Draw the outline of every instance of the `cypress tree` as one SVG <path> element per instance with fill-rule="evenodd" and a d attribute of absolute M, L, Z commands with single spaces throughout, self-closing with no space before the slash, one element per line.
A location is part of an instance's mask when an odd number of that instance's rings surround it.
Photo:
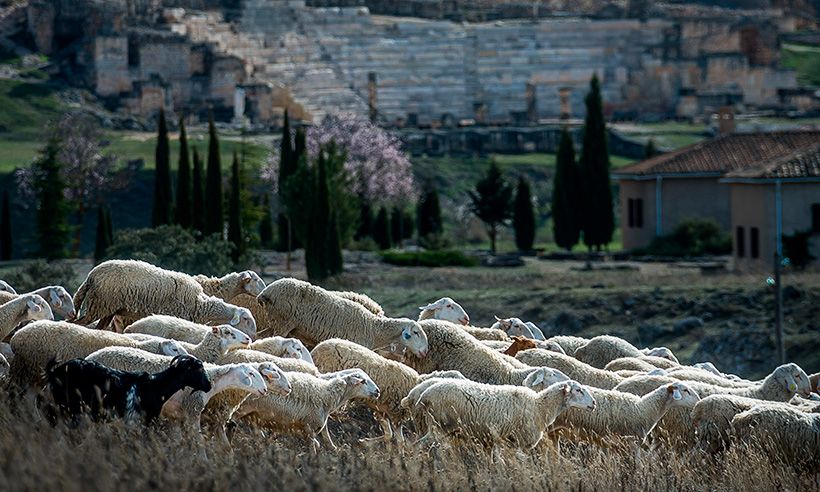
<path fill-rule="evenodd" d="M 114 239 L 112 221 L 112 215 L 110 207 L 106 206 L 104 208 L 105 215 L 106 229 L 106 235 L 107 245 L 109 246 L 114 243 Z"/>
<path fill-rule="evenodd" d="M 265 248 L 271 248 L 273 245 L 273 229 L 271 209 L 269 197 L 269 193 L 265 193 L 263 197 L 263 213 L 259 228 L 259 233 L 261 245 Z"/>
<path fill-rule="evenodd" d="M 313 193 L 314 200 L 310 216 L 311 218 L 308 225 L 305 249 L 305 256 L 307 275 L 310 280 L 322 280 L 330 276 L 330 270 L 328 262 L 329 255 L 328 232 L 330 225 L 329 221 L 330 217 L 329 190 L 326 173 L 325 153 L 322 149 L 317 159 L 315 169 L 312 177 Z"/>
<path fill-rule="evenodd" d="M 500 169 L 495 161 L 491 161 L 487 173 L 476 185 L 475 190 L 468 192 L 472 202 L 471 207 L 473 212 L 485 225 L 490 241 L 490 250 L 493 255 L 496 251 L 496 242 L 498 227 L 511 216 L 511 206 L 512 189 L 504 180 Z"/>
<path fill-rule="evenodd" d="M 203 175 L 202 162 L 196 148 L 193 148 L 193 155 L 192 196 L 192 225 L 195 230 L 204 236 L 205 228 L 205 204 L 203 186 Z"/>
<path fill-rule="evenodd" d="M 223 232 L 224 226 L 223 199 L 222 184 L 221 161 L 219 150 L 219 144 L 212 113 L 209 117 L 209 142 L 208 161 L 206 175 L 205 196 L 205 209 L 204 234 L 207 235 L 217 234 L 221 240 L 224 236 Z"/>
<path fill-rule="evenodd" d="M 529 183 L 523 175 L 519 177 L 513 209 L 513 225 L 516 245 L 519 251 L 532 251 L 534 242 L 536 229 L 536 222 Z"/>
<path fill-rule="evenodd" d="M 37 230 L 40 247 L 39 255 L 49 260 L 66 257 L 66 246 L 69 240 L 69 228 L 66 221 L 67 209 L 64 195 L 65 183 L 61 174 L 61 164 L 58 157 L 60 142 L 55 138 L 50 138 L 40 153 L 38 161 L 34 163 L 35 169 L 35 186 L 39 200 L 37 212 Z"/>
<path fill-rule="evenodd" d="M 556 170 L 553 182 L 552 203 L 553 234 L 555 243 L 560 247 L 570 251 L 578 242 L 580 235 L 578 216 L 579 197 L 578 170 L 575 160 L 574 145 L 568 129 L 564 128 L 561 135 L 556 161 Z"/>
<path fill-rule="evenodd" d="M 161 109 L 159 117 L 157 142 L 155 150 L 155 179 L 152 223 L 153 227 L 169 224 L 171 220 L 172 191 L 170 167 L 170 153 L 168 132 L 164 109 Z"/>
<path fill-rule="evenodd" d="M 402 210 L 402 239 L 407 239 L 412 238 L 414 233 L 415 223 L 414 218 L 412 212 L 407 210 Z"/>
<path fill-rule="evenodd" d="M 436 235 L 443 233 L 443 223 L 441 217 L 441 213 L 438 194 L 436 189 L 432 181 L 428 181 L 417 206 L 417 215 L 418 231 L 419 237 L 425 237 L 429 235 Z"/>
<path fill-rule="evenodd" d="M 359 219 L 357 229 L 353 239 L 359 240 L 370 237 L 372 237 L 373 225 L 373 215 L 370 201 L 363 195 L 359 197 Z"/>
<path fill-rule="evenodd" d="M 647 143 L 645 147 L 645 158 L 648 159 L 658 154 L 655 144 L 654 139 L 650 138 Z"/>
<path fill-rule="evenodd" d="M 339 229 L 338 216 L 334 209 L 330 215 L 330 219 L 328 231 L 328 246 L 327 250 L 328 266 L 329 275 L 337 275 L 343 273 L 343 260 Z"/>
<path fill-rule="evenodd" d="M 595 74 L 590 83 L 590 90 L 585 99 L 587 113 L 584 128 L 582 153 L 579 162 L 579 171 L 582 195 L 581 220 L 584 242 L 590 250 L 594 247 L 599 250 L 611 241 L 614 230 L 614 214 L 612 206 L 612 193 L 610 179 L 610 166 L 607 139 L 599 81 Z"/>
<path fill-rule="evenodd" d="M 306 134 L 303 128 L 298 128 L 295 135 L 295 143 L 293 153 L 293 168 L 295 170 L 296 164 L 301 157 L 305 154 L 306 148 Z"/>
<path fill-rule="evenodd" d="M 106 214 L 103 205 L 98 206 L 97 221 L 95 245 L 94 258 L 96 264 L 100 263 L 105 256 L 106 250 L 108 246 L 108 238 Z"/>
<path fill-rule="evenodd" d="M 8 191 L 4 190 L 3 194 L 2 213 L 0 216 L 0 261 L 7 261 L 11 259 L 13 246 L 12 243 L 11 223 L 9 197 Z"/>
<path fill-rule="evenodd" d="M 404 232 L 403 228 L 405 227 L 403 211 L 397 206 L 393 206 L 390 217 L 391 234 L 390 235 L 392 245 L 401 246 L 402 239 L 404 239 Z"/>
<path fill-rule="evenodd" d="M 191 195 L 191 172 L 186 130 L 184 124 L 184 119 L 181 115 L 179 119 L 180 135 L 179 139 L 180 143 L 179 163 L 178 167 L 175 218 L 176 223 L 184 228 L 192 228 Z"/>
<path fill-rule="evenodd" d="M 286 110 L 284 116 L 284 121 L 282 133 L 282 138 L 280 150 L 280 161 L 278 182 L 281 188 L 282 184 L 295 172 L 298 162 L 292 144 L 288 112 Z M 289 220 L 288 214 L 283 213 L 279 213 L 277 220 L 278 225 L 279 249 L 285 251 L 295 249 L 295 245 L 292 237 L 293 227 Z M 279 199 L 281 204 L 284 200 L 283 195 L 280 190 Z"/>
<path fill-rule="evenodd" d="M 234 246 L 232 253 L 232 259 L 235 264 L 238 263 L 240 257 L 244 252 L 244 244 L 242 234 L 241 211 L 241 185 L 239 165 L 239 161 L 236 153 L 234 151 L 231 176 L 231 183 L 229 203 L 228 228 L 228 239 Z"/>
<path fill-rule="evenodd" d="M 380 207 L 373 224 L 373 237 L 379 248 L 383 250 L 391 248 L 391 237 L 390 222 L 388 213 L 385 207 Z"/>

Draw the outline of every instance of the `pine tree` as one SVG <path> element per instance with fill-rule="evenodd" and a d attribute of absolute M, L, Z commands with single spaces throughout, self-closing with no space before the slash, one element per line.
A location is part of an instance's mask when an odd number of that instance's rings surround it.
<path fill-rule="evenodd" d="M 280 161 L 278 181 L 280 185 L 286 181 L 295 171 L 298 163 L 292 144 L 288 112 L 286 110 L 284 116 L 284 121 L 282 133 L 282 138 L 280 150 Z M 288 251 L 296 248 L 293 239 L 293 225 L 286 213 L 280 212 L 277 218 L 278 227 L 279 247 L 280 251 Z M 283 201 L 282 194 L 280 193 L 280 203 Z"/>
<path fill-rule="evenodd" d="M 578 167 L 575 161 L 574 145 L 568 129 L 564 128 L 561 135 L 556 161 L 556 170 L 553 182 L 552 201 L 552 221 L 554 241 L 560 247 L 570 251 L 578 243 L 580 235 L 580 226 L 578 218 L 579 198 Z"/>
<path fill-rule="evenodd" d="M 0 261 L 9 261 L 11 258 L 13 249 L 11 228 L 12 229 L 10 213 L 9 195 L 7 190 L 4 190 L 3 194 L 2 213 L 0 216 Z"/>
<path fill-rule="evenodd" d="M 403 211 L 397 206 L 393 206 L 391 212 L 390 218 L 391 234 L 391 242 L 393 245 L 400 246 L 402 241 L 404 238 L 404 230 L 405 224 Z"/>
<path fill-rule="evenodd" d="M 209 118 L 209 143 L 208 160 L 206 176 L 205 195 L 205 209 L 204 234 L 208 236 L 216 233 L 221 240 L 224 236 L 224 222 L 222 181 L 221 162 L 218 139 L 213 118 L 213 113 Z"/>
<path fill-rule="evenodd" d="M 533 248 L 536 230 L 536 222 L 529 183 L 523 175 L 519 177 L 513 209 L 513 225 L 516 245 L 519 251 L 531 251 Z"/>
<path fill-rule="evenodd" d="M 271 248 L 273 245 L 273 229 L 271 209 L 269 197 L 269 193 L 265 193 L 263 196 L 262 206 L 263 204 L 263 213 L 259 227 L 259 236 L 262 247 L 267 248 Z"/>
<path fill-rule="evenodd" d="M 192 228 L 191 195 L 191 172 L 187 138 L 184 122 L 184 118 L 180 116 L 179 121 L 180 135 L 179 139 L 180 143 L 180 148 L 177 181 L 176 206 L 175 209 L 175 222 L 184 228 Z"/>
<path fill-rule="evenodd" d="M 594 247 L 599 250 L 611 241 L 614 230 L 614 214 L 612 204 L 612 194 L 610 178 L 610 166 L 605 122 L 598 78 L 595 74 L 590 83 L 590 90 L 585 99 L 587 112 L 585 121 L 582 152 L 579 162 L 579 171 L 582 195 L 581 220 L 584 242 L 590 250 Z"/>
<path fill-rule="evenodd" d="M 380 207 L 373 224 L 373 237 L 380 249 L 385 250 L 391 248 L 391 234 L 389 216 L 385 207 Z"/>
<path fill-rule="evenodd" d="M 170 150 L 167 125 L 164 110 L 161 108 L 159 117 L 157 142 L 155 150 L 155 181 L 152 223 L 153 227 L 169 224 L 171 220 L 172 192 L 170 165 Z"/>
<path fill-rule="evenodd" d="M 645 147 L 645 158 L 648 159 L 658 154 L 658 152 L 656 148 L 655 143 L 653 138 L 650 138 L 647 143 Z"/>
<path fill-rule="evenodd" d="M 475 191 L 468 192 L 472 202 L 471 207 L 474 214 L 483 221 L 490 239 L 490 250 L 493 255 L 496 251 L 496 240 L 499 226 L 511 216 L 511 205 L 512 189 L 504 180 L 500 169 L 495 161 L 491 161 L 486 175 L 476 184 Z"/>
<path fill-rule="evenodd" d="M 103 205 L 98 206 L 97 221 L 95 245 L 94 258 L 96 264 L 100 263 L 105 258 L 106 250 L 108 246 L 108 238 L 106 214 Z"/>
<path fill-rule="evenodd" d="M 441 217 L 441 213 L 438 194 L 434 184 L 429 180 L 417 205 L 417 220 L 419 237 L 423 238 L 430 235 L 437 235 L 443 233 L 443 223 Z"/>
<path fill-rule="evenodd" d="M 50 138 L 40 153 L 40 157 L 33 165 L 35 169 L 35 187 L 39 201 L 37 212 L 37 230 L 40 247 L 39 255 L 49 260 L 57 259 L 66 257 L 66 245 L 68 244 L 70 231 L 66 221 L 67 209 L 64 194 L 65 184 L 61 172 L 61 164 L 58 157 L 60 142 L 55 138 Z"/>
<path fill-rule="evenodd" d="M 231 181 L 228 218 L 228 241 L 234 245 L 231 256 L 234 264 L 237 264 L 245 249 L 243 240 L 241 214 L 241 188 L 242 184 L 240 178 L 239 160 L 236 153 L 234 153 L 231 176 Z"/>
<path fill-rule="evenodd" d="M 192 200 L 192 225 L 195 230 L 204 236 L 205 228 L 205 205 L 203 185 L 203 175 L 202 162 L 196 148 L 193 148 Z"/>

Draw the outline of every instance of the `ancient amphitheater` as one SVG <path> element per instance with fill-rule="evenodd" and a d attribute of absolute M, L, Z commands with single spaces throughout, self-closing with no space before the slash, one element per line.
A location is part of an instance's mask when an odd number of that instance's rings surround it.
<path fill-rule="evenodd" d="M 30 28 L 44 52 L 53 51 L 60 28 L 72 20 L 82 27 L 84 39 L 77 60 L 86 60 L 86 84 L 104 97 L 116 100 L 125 110 L 144 115 L 153 114 L 161 104 L 196 114 L 208 106 L 220 110 L 222 117 L 244 116 L 255 122 L 275 121 L 286 107 L 303 120 L 315 120 L 328 113 L 348 112 L 371 116 L 390 126 L 450 125 L 465 120 L 489 124 L 502 123 L 531 124 L 547 118 L 583 116 L 583 98 L 593 73 L 600 77 L 607 111 L 615 117 L 654 114 L 665 116 L 693 116 L 727 103 L 761 108 L 783 105 L 782 91 L 797 89 L 794 73 L 778 68 L 778 35 L 797 29 L 797 21 L 782 11 L 734 11 L 730 14 L 668 15 L 642 20 L 569 17 L 472 23 L 373 15 L 364 7 L 308 7 L 302 0 L 243 0 L 230 17 L 212 6 L 217 0 L 181 0 L 171 3 L 189 8 L 157 8 L 161 3 L 139 0 L 120 0 L 120 11 L 109 4 L 104 14 L 118 20 L 106 23 L 88 21 L 96 14 L 86 13 L 76 5 L 100 5 L 90 0 L 31 0 L 35 23 Z"/>

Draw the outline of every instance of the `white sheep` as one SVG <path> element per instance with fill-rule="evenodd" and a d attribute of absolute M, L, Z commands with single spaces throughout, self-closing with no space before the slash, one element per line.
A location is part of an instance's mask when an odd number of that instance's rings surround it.
<path fill-rule="evenodd" d="M 292 392 L 285 398 L 269 395 L 262 397 L 248 397 L 232 415 L 235 420 L 251 415 L 268 424 L 286 431 L 302 430 L 307 436 L 312 445 L 314 452 L 318 452 L 319 444 L 315 436 L 320 433 L 331 448 L 336 449 L 327 430 L 327 418 L 351 399 L 378 399 L 380 392 L 379 388 L 363 370 L 357 370 L 328 380 L 302 373 L 286 373 L 292 386 Z"/>
<path fill-rule="evenodd" d="M 37 294 L 44 298 L 51 308 L 53 314 L 60 316 L 66 319 L 71 319 L 76 315 L 72 298 L 63 286 L 48 286 L 34 290 L 28 294 Z M 0 305 L 19 297 L 16 293 L 5 291 L 0 291 Z"/>
<path fill-rule="evenodd" d="M 704 382 L 712 385 L 733 388 L 744 388 L 755 384 L 751 382 L 739 381 L 732 380 L 721 376 L 717 376 L 710 372 L 705 370 L 687 366 L 680 366 L 682 367 L 671 368 L 667 370 L 667 375 L 679 380 Z"/>
<path fill-rule="evenodd" d="M 91 329 L 64 321 L 41 320 L 30 323 L 19 330 L 11 337 L 10 344 L 14 357 L 11 362 L 10 375 L 11 379 L 21 385 L 35 385 L 39 382 L 48 361 L 52 359 L 59 361 L 65 361 L 76 358 L 83 358 L 100 349 L 112 346 L 133 347 L 155 352 L 166 350 L 169 345 L 155 338 L 141 341 L 134 340 L 124 335 L 110 332 Z"/>
<path fill-rule="evenodd" d="M 17 291 L 9 284 L 5 281 L 4 280 L 0 280 L 0 292 L 3 292 L 17 295 Z"/>
<path fill-rule="evenodd" d="M 319 375 L 319 371 L 313 363 L 302 359 L 286 358 L 273 355 L 255 350 L 239 348 L 229 351 L 219 358 L 217 364 L 246 363 L 250 363 L 273 362 L 285 372 L 301 372 L 317 376 Z"/>
<path fill-rule="evenodd" d="M 466 377 L 474 381 L 492 384 L 504 384 L 521 385 L 527 376 L 535 370 L 511 357 L 499 353 L 486 346 L 465 332 L 457 325 L 444 321 L 428 319 L 420 322 L 428 336 L 430 350 L 427 356 L 422 358 L 411 355 L 407 356 L 406 363 L 420 373 L 428 373 L 444 370 L 458 370 Z"/>
<path fill-rule="evenodd" d="M 470 322 L 470 318 L 462 306 L 449 297 L 443 297 L 434 302 L 419 307 L 420 311 L 418 321 L 429 319 L 436 319 L 448 321 L 457 324 L 468 326 Z"/>
<path fill-rule="evenodd" d="M 467 333 L 474 337 L 475 339 L 483 341 L 503 341 L 508 343 L 512 341 L 508 334 L 501 330 L 493 328 L 484 328 L 469 326 L 463 326 L 462 329 Z"/>
<path fill-rule="evenodd" d="M 547 427 L 565 410 L 575 407 L 591 410 L 595 408 L 595 400 L 583 386 L 574 381 L 556 383 L 537 393 L 529 389 L 507 385 L 489 385 L 471 381 L 451 380 L 440 380 L 425 389 L 415 402 L 409 399 L 401 401 L 404 408 L 414 405 L 427 414 L 429 428 L 436 424 L 447 431 L 462 431 L 473 437 L 481 438 L 493 444 L 501 440 L 510 440 L 519 447 L 531 449 L 539 443 Z"/>
<path fill-rule="evenodd" d="M 305 346 L 299 339 L 275 336 L 256 340 L 250 344 L 249 349 L 267 353 L 279 357 L 299 359 L 314 365 L 312 356 Z"/>
<path fill-rule="evenodd" d="M 711 453 L 722 451 L 729 445 L 732 434 L 731 422 L 734 416 L 752 408 L 763 405 L 782 405 L 782 403 L 735 395 L 715 394 L 705 397 L 695 405 L 691 415 L 696 434 L 702 448 Z"/>
<path fill-rule="evenodd" d="M 641 397 L 618 391 L 590 387 L 589 390 L 597 404 L 595 412 L 568 411 L 559 416 L 555 423 L 556 428 L 568 428 L 571 434 L 582 438 L 589 437 L 602 438 L 610 435 L 633 436 L 643 441 L 666 413 L 674 408 L 691 409 L 699 399 L 698 394 L 684 382 L 676 382 L 661 386 Z"/>
<path fill-rule="evenodd" d="M 24 322 L 32 320 L 54 320 L 52 311 L 47 302 L 39 294 L 26 294 L 15 298 L 12 300 L 0 305 L 0 341 L 5 339 L 14 329 Z"/>
<path fill-rule="evenodd" d="M 685 382 L 703 398 L 715 394 L 723 394 L 741 396 L 763 400 L 785 402 L 792 398 L 795 394 L 799 393 L 808 395 L 810 391 L 808 377 L 800 367 L 793 363 L 789 363 L 778 367 L 759 384 L 741 388 L 729 388 L 697 382 Z M 669 433 L 674 442 L 682 444 L 693 444 L 695 435 L 691 412 L 684 412 L 677 409 L 668 413 L 659 424 L 660 428 Z M 677 380 L 668 376 L 637 376 L 626 379 L 614 389 L 640 396 L 650 392 L 663 385 L 677 382 Z"/>
<path fill-rule="evenodd" d="M 365 294 L 349 291 L 329 291 L 330 293 L 342 298 L 358 303 L 377 316 L 384 316 L 385 313 L 383 308 L 374 300 Z"/>
<path fill-rule="evenodd" d="M 210 327 L 208 334 L 198 344 L 192 344 L 185 342 L 177 342 L 190 354 L 205 362 L 214 363 L 230 350 L 241 348 L 247 348 L 250 343 L 250 338 L 244 333 L 227 325 Z"/>
<path fill-rule="evenodd" d="M 573 356 L 577 349 L 589 342 L 589 339 L 577 336 L 563 335 L 557 335 L 549 338 L 546 340 L 556 343 L 561 346 L 567 356 L 568 355 Z"/>
<path fill-rule="evenodd" d="M 383 391 L 377 400 L 370 400 L 365 403 L 375 414 L 382 428 L 384 439 L 391 439 L 394 435 L 391 423 L 400 424 L 402 416 L 399 406 L 401 399 L 405 397 L 412 388 L 422 381 L 431 377 L 446 377 L 465 378 L 457 371 L 436 372 L 429 375 L 421 375 L 411 368 L 403 364 L 383 357 L 368 349 L 348 340 L 332 339 L 321 342 L 313 349 L 312 355 L 318 369 L 324 373 L 331 373 L 357 368 L 372 376 L 373 381 Z M 400 442 L 404 439 L 399 425 L 395 436 Z"/>
<path fill-rule="evenodd" d="M 229 273 L 219 278 L 197 275 L 193 277 L 195 281 L 201 285 L 204 293 L 211 296 L 217 297 L 228 302 L 240 295 L 245 294 L 255 297 L 265 289 L 265 283 L 256 272 L 248 271 Z"/>
<path fill-rule="evenodd" d="M 515 336 L 519 336 L 534 339 L 539 339 L 543 340 L 543 334 L 541 334 L 540 338 L 534 333 L 528 325 L 518 318 L 510 318 L 502 319 L 495 316 L 496 321 L 490 328 L 500 330 L 506 333 L 508 337 Z"/>
<path fill-rule="evenodd" d="M 735 416 L 731 423 L 733 431 L 740 442 L 755 442 L 774 460 L 782 460 L 800 470 L 817 470 L 820 464 L 820 414 L 804 412 L 785 406 L 766 406 L 754 407 Z"/>
<path fill-rule="evenodd" d="M 528 321 L 524 323 L 526 324 L 526 326 L 530 329 L 533 334 L 535 339 L 540 340 L 546 340 L 546 338 L 543 333 L 543 332 L 535 323 Z"/>
<path fill-rule="evenodd" d="M 77 323 L 88 324 L 99 319 L 98 329 L 105 329 L 115 315 L 134 318 L 139 318 L 155 314 L 165 314 L 205 324 L 229 324 L 253 337 L 256 333 L 256 325 L 250 311 L 225 302 L 221 299 L 205 294 L 200 284 L 187 274 L 163 269 L 142 261 L 126 260 L 109 260 L 93 268 L 74 296 L 74 303 L 78 310 Z"/>
<path fill-rule="evenodd" d="M 666 347 L 656 347 L 652 348 L 645 348 L 640 350 L 644 355 L 664 358 L 675 363 L 675 364 L 679 364 L 679 361 L 672 351 Z"/>
<path fill-rule="evenodd" d="M 632 370 L 644 372 L 648 372 L 656 368 L 660 368 L 669 370 L 680 366 L 679 365 L 667 359 L 660 357 L 644 355 L 634 357 L 621 357 L 608 362 L 603 368 L 610 371 L 627 370 Z"/>
<path fill-rule="evenodd" d="M 532 349 L 519 352 L 516 356 L 517 359 L 531 366 L 544 366 L 560 370 L 570 378 L 588 386 L 604 389 L 612 389 L 624 380 L 623 378 L 613 372 L 593 367 L 567 355 L 540 349 Z"/>
<path fill-rule="evenodd" d="M 391 343 L 398 342 L 416 355 L 425 356 L 428 347 L 427 338 L 419 323 L 405 318 L 392 318 L 377 316 L 366 309 L 360 304 L 334 295 L 322 288 L 301 280 L 285 278 L 273 282 L 258 296 L 258 300 L 266 310 L 271 319 L 276 320 L 286 327 L 282 336 L 296 336 L 308 347 L 312 347 L 324 340 L 332 338 L 342 338 L 350 340 L 372 349 L 389 347 Z"/>
<path fill-rule="evenodd" d="M 172 316 L 164 315 L 152 315 L 139 319 L 124 329 L 124 333 L 129 334 L 143 334 L 166 338 L 194 344 L 201 342 L 211 330 L 209 326 Z"/>
<path fill-rule="evenodd" d="M 639 357 L 643 355 L 641 351 L 629 342 L 619 337 L 607 335 L 600 335 L 592 338 L 584 345 L 576 349 L 573 356 L 582 361 L 594 367 L 604 369 L 607 364 L 613 360 L 624 357 Z"/>

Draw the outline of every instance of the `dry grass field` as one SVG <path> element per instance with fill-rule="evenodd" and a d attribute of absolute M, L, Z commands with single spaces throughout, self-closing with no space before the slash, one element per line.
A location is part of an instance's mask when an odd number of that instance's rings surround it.
<path fill-rule="evenodd" d="M 61 424 L 53 428 L 44 418 L 32 393 L 22 396 L 6 384 L 0 382 L 0 491 L 192 490 L 574 490 L 795 490 L 820 490 L 820 471 L 815 468 L 794 468 L 762 453 L 753 442 L 738 444 L 718 456 L 695 449 L 678 449 L 658 440 L 640 444 L 625 439 L 593 444 L 546 439 L 529 452 L 502 447 L 500 460 L 493 461 L 489 451 L 476 442 L 438 437 L 432 444 L 404 446 L 364 443 L 359 439 L 380 435 L 375 421 L 366 409 L 354 407 L 328 424 L 339 450 L 324 448 L 315 456 L 306 441 L 296 437 L 285 437 L 242 423 L 234 429 L 231 449 L 208 436 L 193 435 L 163 420 L 148 428 L 127 426 L 119 422 L 85 423 L 74 429 Z M 464 268 L 421 269 L 388 267 L 365 258 L 348 261 L 348 272 L 324 286 L 362 291 L 381 302 L 390 316 L 416 316 L 418 306 L 446 294 L 461 302 L 477 325 L 488 326 L 494 314 L 530 319 L 551 331 L 578 328 L 580 334 L 617 333 L 638 342 L 664 344 L 688 358 L 705 353 L 707 341 L 712 340 L 715 355 L 729 361 L 752 361 L 734 368 L 749 378 L 770 371 L 776 364 L 772 356 L 771 297 L 763 275 L 703 274 L 700 270 L 655 264 L 633 265 L 627 269 L 581 271 L 582 264 L 528 259 L 526 267 L 514 269 Z M 810 373 L 818 371 L 820 276 L 817 272 L 789 273 L 783 282 L 791 287 L 786 306 L 788 354 Z M 280 257 L 270 258 L 264 271 L 268 279 L 286 273 Z M 677 319 L 700 316 L 704 326 L 682 331 L 673 329 Z M 646 340 L 649 325 L 656 327 L 652 341 Z M 411 444 L 416 438 L 411 426 L 406 433 Z"/>

